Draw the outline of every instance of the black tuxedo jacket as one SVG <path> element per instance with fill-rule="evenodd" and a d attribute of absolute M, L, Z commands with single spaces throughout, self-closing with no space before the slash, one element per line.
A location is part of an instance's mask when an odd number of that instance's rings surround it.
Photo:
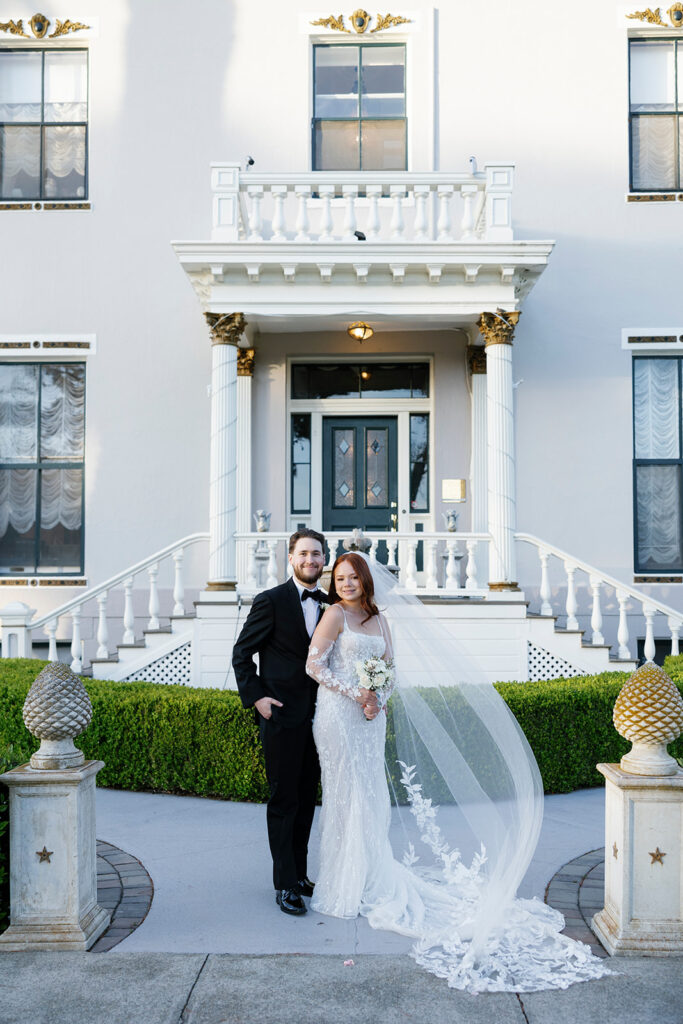
<path fill-rule="evenodd" d="M 306 627 L 301 599 L 295 584 L 291 578 L 286 583 L 261 593 L 255 598 L 248 616 L 233 650 L 232 662 L 242 703 L 247 709 L 265 695 L 282 702 L 283 708 L 272 707 L 273 724 L 288 728 L 295 727 L 313 715 L 317 692 L 317 683 L 306 674 L 305 666 L 310 640 Z M 258 673 L 252 656 L 259 654 L 259 668 Z"/>

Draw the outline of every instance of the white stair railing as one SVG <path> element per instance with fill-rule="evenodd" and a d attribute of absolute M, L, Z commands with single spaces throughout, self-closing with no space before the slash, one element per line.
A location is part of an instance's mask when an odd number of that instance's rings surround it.
<path fill-rule="evenodd" d="M 646 660 L 652 660 L 655 655 L 655 621 L 659 626 L 663 619 L 671 639 L 671 654 L 679 654 L 679 635 L 683 622 L 683 613 L 602 572 L 598 569 L 571 556 L 562 550 L 532 535 L 517 532 L 516 541 L 532 546 L 537 551 L 540 567 L 540 581 L 541 615 L 553 615 L 548 565 L 550 558 L 554 558 L 563 568 L 566 591 L 565 613 L 568 630 L 578 630 L 576 587 L 575 574 L 581 571 L 587 578 L 587 585 L 591 595 L 591 639 L 588 646 L 601 646 L 605 644 L 601 598 L 603 587 L 613 591 L 619 611 L 617 638 L 619 660 L 635 660 L 635 653 L 629 649 L 630 638 L 628 613 L 639 605 L 645 622 L 644 655 Z"/>
<path fill-rule="evenodd" d="M 172 559 L 174 569 L 173 606 L 167 617 L 184 615 L 184 595 L 183 562 L 185 550 L 199 542 L 208 541 L 209 533 L 195 533 L 182 538 L 94 587 L 89 588 L 74 598 L 32 622 L 26 621 L 27 647 L 30 653 L 32 635 L 42 629 L 48 636 L 48 659 L 53 662 L 58 661 L 57 636 L 60 620 L 68 617 L 71 621 L 71 669 L 77 673 L 83 671 L 84 663 L 81 623 L 84 606 L 95 599 L 97 606 L 96 657 L 100 659 L 109 657 L 110 621 L 108 610 L 112 591 L 122 588 L 124 597 L 122 644 L 135 643 L 134 624 L 133 592 L 135 577 L 146 571 L 149 579 L 148 629 L 159 629 L 161 612 L 158 579 L 161 564 Z"/>

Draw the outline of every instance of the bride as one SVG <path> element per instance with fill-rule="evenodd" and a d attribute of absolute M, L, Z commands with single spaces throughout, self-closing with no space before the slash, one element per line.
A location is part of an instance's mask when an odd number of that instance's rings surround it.
<path fill-rule="evenodd" d="M 456 665 L 463 663 L 455 641 L 416 597 L 400 592 L 391 573 L 354 551 L 338 556 L 333 567 L 328 606 L 312 638 L 306 671 L 320 683 L 313 729 L 321 765 L 323 792 L 319 875 L 311 905 L 318 912 L 345 919 L 364 915 L 372 927 L 398 932 L 416 939 L 411 956 L 430 971 L 447 979 L 450 986 L 469 991 L 530 991 L 560 987 L 611 973 L 588 947 L 561 934 L 563 916 L 538 900 L 516 899 L 515 894 L 533 854 L 540 830 L 543 794 L 535 759 L 517 723 L 493 687 L 484 681 L 458 679 Z M 393 660 L 395 650 L 397 673 L 391 714 L 404 787 L 421 841 L 431 850 L 434 864 L 422 866 L 411 842 L 402 863 L 396 860 L 389 840 L 391 807 L 385 762 L 388 686 L 375 693 L 360 685 L 367 659 Z M 469 867 L 446 840 L 437 818 L 440 813 L 457 826 L 460 844 L 468 833 L 477 843 Z"/>

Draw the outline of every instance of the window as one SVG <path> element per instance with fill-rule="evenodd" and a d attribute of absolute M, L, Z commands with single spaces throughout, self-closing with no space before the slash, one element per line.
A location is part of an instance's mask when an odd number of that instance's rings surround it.
<path fill-rule="evenodd" d="M 291 512 L 296 513 L 310 513 L 311 503 L 311 418 L 310 414 L 294 414 L 291 418 L 291 444 L 292 448 L 291 467 Z"/>
<path fill-rule="evenodd" d="M 683 147 L 683 39 L 659 39 L 653 40 L 630 40 L 630 123 L 631 189 L 635 191 L 673 190 L 683 188 L 681 151 Z"/>
<path fill-rule="evenodd" d="M 429 414 L 410 414 L 410 506 L 411 512 L 429 512 Z"/>
<path fill-rule="evenodd" d="M 633 363 L 635 539 L 635 572 L 683 571 L 683 467 L 681 437 L 681 358 L 657 358 L 634 358 Z"/>
<path fill-rule="evenodd" d="M 0 574 L 79 574 L 83 572 L 83 513 L 85 365 L 81 363 L 40 363 L 0 364 Z"/>
<path fill-rule="evenodd" d="M 319 45 L 314 47 L 313 170 L 406 170 L 405 45 Z"/>
<path fill-rule="evenodd" d="M 292 365 L 291 399 L 368 398 L 420 398 L 429 397 L 429 363 L 403 363 L 387 364 L 370 362 L 365 364 L 297 363 Z"/>
<path fill-rule="evenodd" d="M 22 199 L 84 199 L 87 195 L 87 50 L 0 50 L 0 198 L 7 200 Z"/>

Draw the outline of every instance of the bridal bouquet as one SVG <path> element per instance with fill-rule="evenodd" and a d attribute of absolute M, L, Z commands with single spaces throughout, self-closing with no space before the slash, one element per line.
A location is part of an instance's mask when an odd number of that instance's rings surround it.
<path fill-rule="evenodd" d="M 380 657 L 372 657 L 363 662 L 356 662 L 356 671 L 360 686 L 373 692 L 377 692 L 379 697 L 380 705 L 384 703 L 380 694 L 391 690 L 394 680 L 394 665 L 393 660 L 386 660 Z"/>

